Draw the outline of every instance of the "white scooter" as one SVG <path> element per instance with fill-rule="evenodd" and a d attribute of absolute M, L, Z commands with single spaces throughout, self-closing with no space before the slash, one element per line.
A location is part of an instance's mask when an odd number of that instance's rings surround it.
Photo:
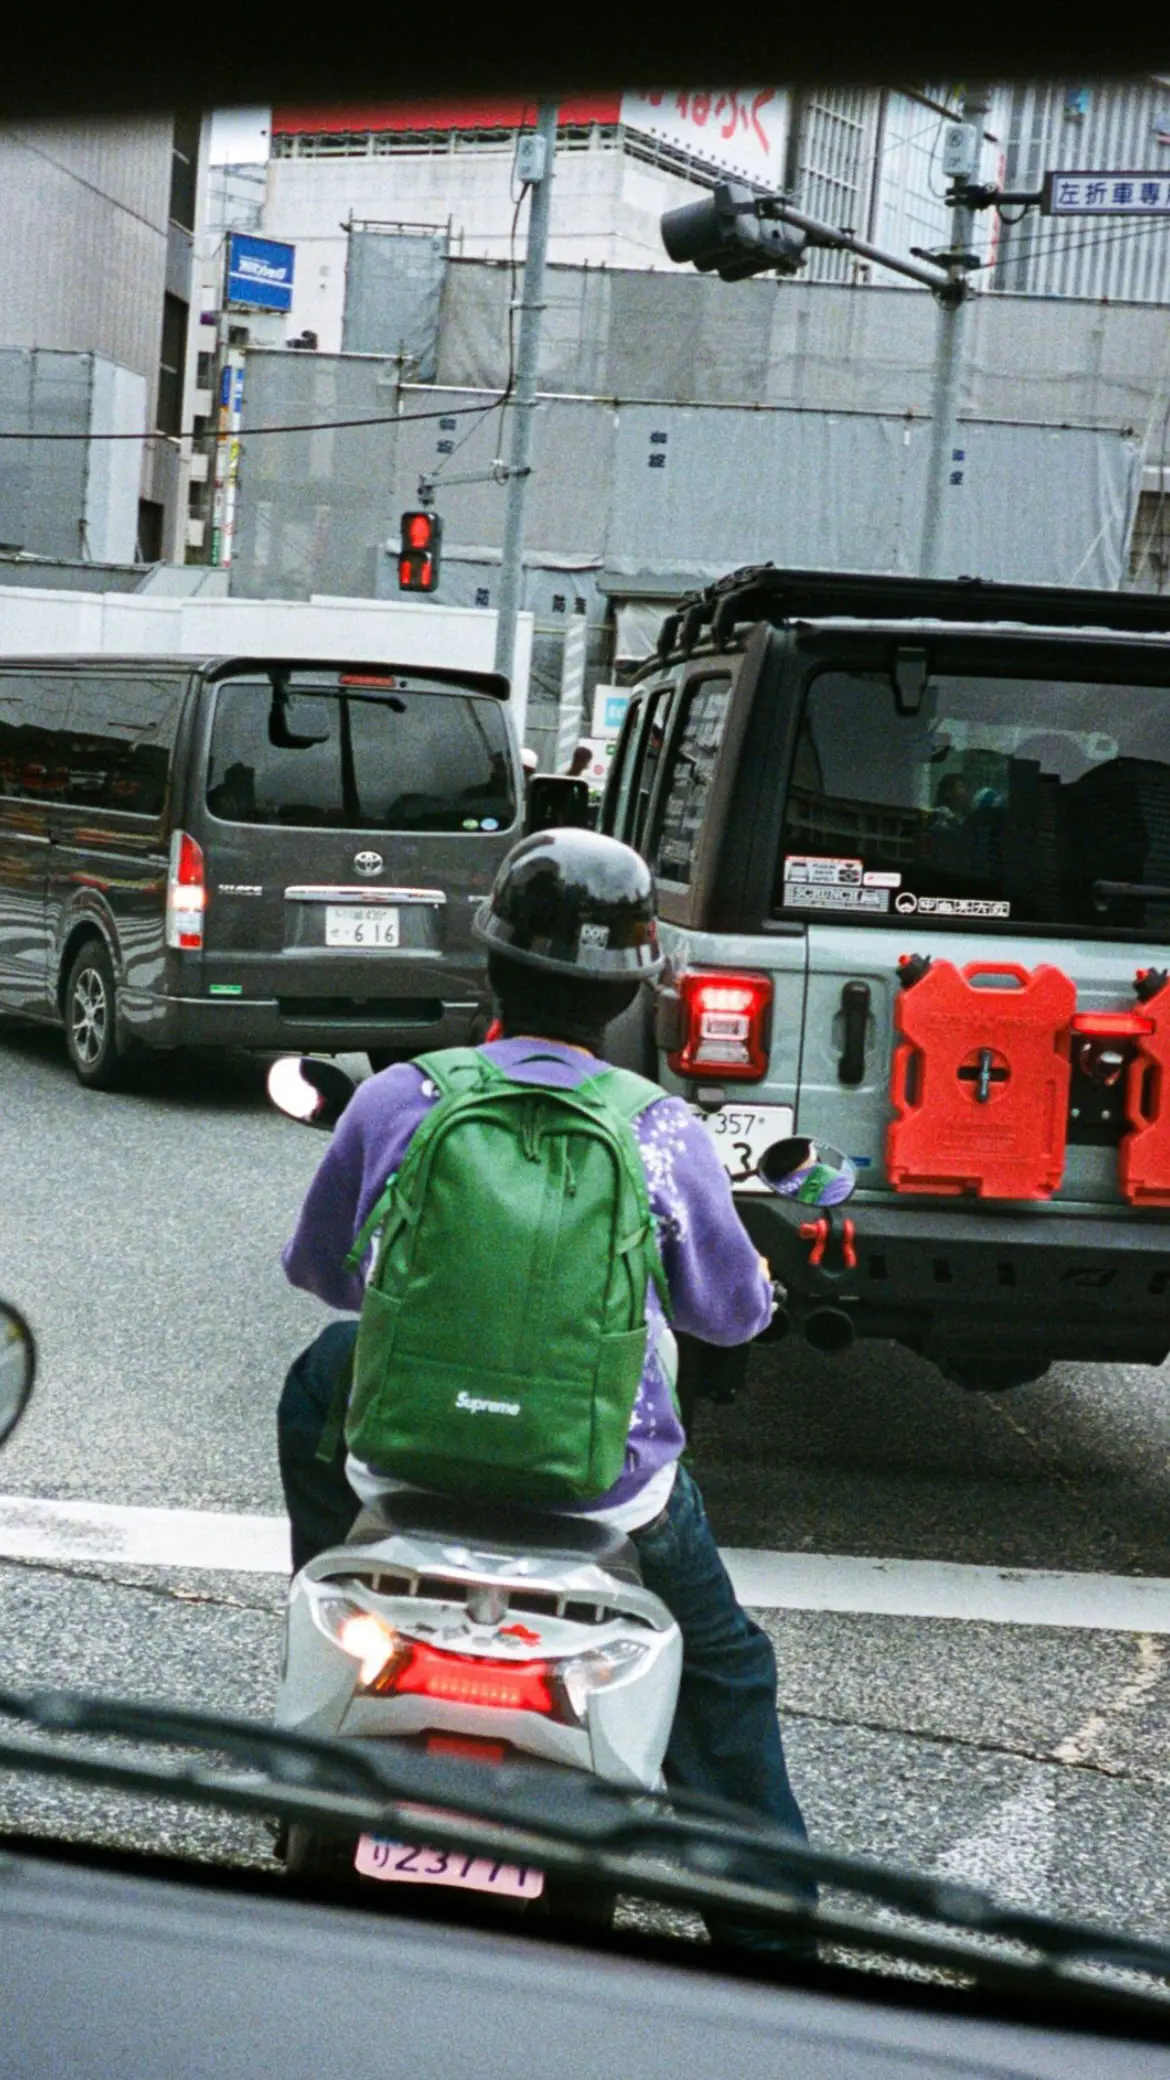
<path fill-rule="evenodd" d="M 275 1717 L 282 1730 L 368 1741 L 395 1741 L 481 1760 L 487 1766 L 533 1760 L 595 1775 L 612 1785 L 659 1790 L 683 1661 L 680 1630 L 662 1601 L 643 1587 L 637 1549 L 626 1536 L 582 1517 L 476 1504 L 405 1489 L 362 1511 L 345 1544 L 319 1554 L 294 1577 L 289 1596 L 284 1663 Z M 342 1846 L 294 1826 L 285 1851 L 289 1869 L 301 1873 L 469 1889 L 517 1901 L 556 1906 L 556 1885 L 538 1870 L 372 1836 Z M 334 1062 L 284 1057 L 269 1072 L 269 1094 L 279 1110 L 308 1124 L 331 1129 L 353 1092 L 353 1083 Z M 772 1169 L 787 1182 L 792 1167 L 777 1148 Z M 593 1900 L 583 1910 L 604 1919 L 613 1902 Z"/>

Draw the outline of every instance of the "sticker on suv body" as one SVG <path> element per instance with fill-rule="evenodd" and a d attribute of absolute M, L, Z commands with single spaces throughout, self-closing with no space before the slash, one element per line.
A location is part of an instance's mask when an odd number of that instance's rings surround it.
<path fill-rule="evenodd" d="M 863 862 L 859 859 L 828 856 L 789 856 L 784 859 L 784 877 L 786 882 L 790 881 L 828 886 L 860 886 L 863 878 Z"/>

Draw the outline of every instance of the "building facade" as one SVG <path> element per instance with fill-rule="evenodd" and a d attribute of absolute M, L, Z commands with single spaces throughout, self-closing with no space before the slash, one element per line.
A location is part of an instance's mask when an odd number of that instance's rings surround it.
<path fill-rule="evenodd" d="M 148 563 L 181 558 L 185 546 L 194 355 L 190 310 L 195 230 L 200 208 L 202 126 L 198 118 L 136 118 L 119 122 L 7 124 L 0 139 L 0 349 L 21 350 L 6 362 L 12 395 L 22 386 L 35 394 L 38 374 L 26 357 L 66 357 L 75 390 L 85 377 L 94 400 L 78 421 L 86 476 L 94 483 L 105 473 L 121 487 L 108 508 L 104 552 L 116 560 Z M 26 476 L 38 495 L 10 502 L 5 533 L 21 532 L 9 545 L 33 553 L 89 555 L 95 506 L 77 498 L 70 471 L 61 470 L 61 500 L 55 500 L 53 474 L 35 439 L 7 445 L 9 471 Z M 128 503 L 123 462 L 115 465 L 102 434 L 142 435 Z M 55 430 L 34 412 L 22 421 L 31 434 Z"/>

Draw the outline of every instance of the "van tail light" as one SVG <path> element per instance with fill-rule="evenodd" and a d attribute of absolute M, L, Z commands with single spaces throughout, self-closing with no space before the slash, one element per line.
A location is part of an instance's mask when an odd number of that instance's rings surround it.
<path fill-rule="evenodd" d="M 682 1044 L 667 1056 L 670 1068 L 677 1076 L 732 1080 L 759 1080 L 767 1073 L 773 986 L 770 976 L 726 971 L 684 971 L 677 979 Z"/>
<path fill-rule="evenodd" d="M 167 891 L 166 926 L 166 945 L 172 949 L 202 950 L 204 942 L 204 916 L 206 905 L 205 863 L 202 848 L 187 833 L 176 829 L 172 835 Z"/>

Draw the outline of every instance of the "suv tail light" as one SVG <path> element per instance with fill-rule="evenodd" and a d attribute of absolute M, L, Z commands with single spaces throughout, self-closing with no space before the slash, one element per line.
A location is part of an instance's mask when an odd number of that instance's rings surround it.
<path fill-rule="evenodd" d="M 726 971 L 684 971 L 676 980 L 680 1003 L 681 1045 L 667 1057 L 671 1070 L 681 1076 L 757 1081 L 767 1073 L 773 988 L 770 976 Z"/>
<path fill-rule="evenodd" d="M 177 828 L 172 837 L 167 892 L 166 927 L 166 945 L 172 949 L 201 950 L 204 942 L 204 916 L 206 905 L 205 867 L 202 849 L 195 840 Z"/>

